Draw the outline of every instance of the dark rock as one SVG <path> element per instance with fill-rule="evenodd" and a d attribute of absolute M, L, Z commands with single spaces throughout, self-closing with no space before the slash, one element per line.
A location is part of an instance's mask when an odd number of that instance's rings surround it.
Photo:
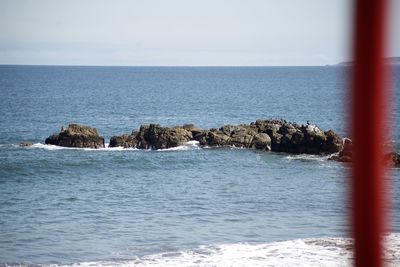
<path fill-rule="evenodd" d="M 248 125 L 244 124 L 238 125 L 226 125 L 218 129 L 214 128 L 207 130 L 201 129 L 189 123 L 179 127 L 162 127 L 158 124 L 142 125 L 139 130 L 134 136 L 130 137 L 126 135 L 114 137 L 110 140 L 110 146 L 136 147 L 140 149 L 163 149 L 182 145 L 191 140 L 197 140 L 201 146 L 230 146 L 268 150 L 290 153 L 327 154 L 335 153 L 341 150 L 343 145 L 341 137 L 331 130 L 325 132 L 315 125 L 310 124 L 304 125 L 300 125 L 279 119 L 280 120 L 258 120 Z"/>
<path fill-rule="evenodd" d="M 342 149 L 336 155 L 332 155 L 329 159 L 329 160 L 333 160 L 341 162 L 352 162 L 353 152 L 353 147 L 351 139 L 345 138 L 344 137 Z"/>
<path fill-rule="evenodd" d="M 196 134 L 204 132 L 205 130 L 202 129 L 195 126 L 196 125 L 190 124 L 186 124 L 181 127 L 182 128 L 193 133 L 191 134 L 194 136 Z"/>
<path fill-rule="evenodd" d="M 394 167 L 400 167 L 400 154 L 396 152 L 391 152 L 386 155 L 386 160 L 389 166 Z"/>
<path fill-rule="evenodd" d="M 272 141 L 271 145 L 273 151 L 292 153 L 300 154 L 301 153 L 311 153 L 304 146 L 305 140 L 305 134 L 300 126 L 286 122 L 281 124 L 280 128 L 276 131 L 278 124 L 274 124 L 270 126 L 268 131 L 272 132 L 271 133 Z M 315 153 L 318 154 L 319 152 Z"/>
<path fill-rule="evenodd" d="M 232 136 L 230 135 L 234 132 L 240 132 L 242 129 L 242 127 L 234 125 L 225 125 L 221 127 L 220 126 L 219 131 L 228 136 Z M 216 131 L 213 129 L 212 129 L 212 130 Z"/>
<path fill-rule="evenodd" d="M 172 127 L 174 128 L 169 128 L 165 129 L 164 135 L 164 139 L 168 141 L 167 142 L 166 148 L 179 146 L 182 145 L 186 144 L 188 141 L 193 140 L 193 136 L 191 131 L 186 130 L 181 127 Z"/>
<path fill-rule="evenodd" d="M 329 160 L 333 160 L 341 162 L 351 162 L 353 153 L 352 152 L 352 141 L 349 139 L 345 138 L 343 141 L 343 146 L 342 150 L 338 153 L 330 157 Z"/>
<path fill-rule="evenodd" d="M 139 131 L 136 137 L 137 141 L 137 148 L 142 149 L 148 149 L 149 147 L 149 146 L 146 139 L 147 133 L 150 127 L 150 125 L 141 125 L 139 129 Z"/>
<path fill-rule="evenodd" d="M 192 133 L 193 139 L 193 140 L 198 141 L 201 146 L 208 146 L 208 136 L 210 132 L 210 130 L 205 130 L 198 128 L 196 130 L 190 129 Z M 216 130 L 215 128 L 214 130 Z"/>
<path fill-rule="evenodd" d="M 340 151 L 339 150 L 335 151 L 328 151 L 325 149 L 327 141 L 327 137 L 323 131 L 317 126 L 312 124 L 311 124 L 304 126 L 304 125 L 300 127 L 301 131 L 304 135 L 303 139 L 297 147 L 299 148 L 299 153 L 316 154 L 330 154 L 336 152 Z"/>
<path fill-rule="evenodd" d="M 31 142 L 25 141 L 21 141 L 23 142 L 20 142 L 19 146 L 22 147 L 29 147 L 33 145 L 33 143 Z"/>
<path fill-rule="evenodd" d="M 181 127 L 187 131 L 191 132 L 192 136 L 192 139 L 201 142 L 199 141 L 205 142 L 205 137 L 207 136 L 208 132 L 208 131 L 197 127 L 193 124 L 186 124 Z"/>
<path fill-rule="evenodd" d="M 54 145 L 67 147 L 86 148 L 104 148 L 104 138 L 99 135 L 97 129 L 82 125 L 74 124 L 70 124 L 67 129 L 63 129 L 58 135 L 56 134 L 50 136 L 46 138 L 45 143 Z"/>
<path fill-rule="evenodd" d="M 278 131 L 281 135 L 292 135 L 296 133 L 297 132 L 301 132 L 300 127 L 299 127 L 296 125 L 289 123 L 285 123 L 281 125 Z"/>
<path fill-rule="evenodd" d="M 205 146 L 207 145 L 207 141 L 206 139 L 208 135 L 209 131 L 203 130 L 205 131 L 194 133 L 192 131 L 193 139 L 199 142 L 201 144 L 199 145 Z"/>
<path fill-rule="evenodd" d="M 275 133 L 279 133 L 278 132 L 282 125 L 286 123 L 286 122 L 287 121 L 278 119 L 279 120 L 257 120 L 256 122 L 251 124 L 251 125 L 255 125 L 258 128 L 259 132 L 266 133 L 270 136 L 271 136 Z"/>
<path fill-rule="evenodd" d="M 128 135 L 123 135 L 121 136 L 115 136 L 111 137 L 109 144 L 109 147 L 123 147 L 124 144 L 128 137 Z"/>
<path fill-rule="evenodd" d="M 238 125 L 240 126 L 230 127 L 230 134 L 229 145 L 239 147 L 249 148 L 252 146 L 252 142 L 254 138 L 254 136 L 258 134 L 258 129 L 255 127 L 251 125 Z M 228 131 L 228 128 L 223 130 Z"/>
<path fill-rule="evenodd" d="M 194 139 L 200 142 L 200 145 L 213 147 L 214 146 L 231 146 L 247 148 L 256 148 L 253 145 L 253 140 L 256 135 L 259 134 L 258 128 L 254 125 L 226 125 L 218 129 L 213 128 L 208 131 L 204 131 L 195 135 Z M 261 143 L 258 145 L 262 146 Z"/>
<path fill-rule="evenodd" d="M 330 157 L 329 160 L 333 160 L 341 162 L 351 163 L 353 160 L 353 147 L 352 140 L 345 138 L 343 142 L 342 150 L 338 153 Z M 390 167 L 400 167 L 400 154 L 396 152 L 392 152 L 385 154 L 384 160 L 386 164 Z"/>
<path fill-rule="evenodd" d="M 142 125 L 138 132 L 134 131 L 130 134 L 111 137 L 109 146 L 114 147 L 119 146 L 128 148 L 149 149 L 164 149 L 183 145 L 192 140 L 198 141 L 201 146 L 232 146 L 298 154 L 302 153 L 315 154 L 330 154 L 342 151 L 343 145 L 341 137 L 331 130 L 325 132 L 315 125 L 307 123 L 307 125 L 300 125 L 279 119 L 277 120 L 258 120 L 250 124 L 232 125 L 226 125 L 218 129 L 214 128 L 207 130 L 199 128 L 192 124 L 186 124 L 182 126 L 170 127 L 163 127 L 157 124 Z M 82 147 L 100 147 L 99 143 L 97 130 L 89 127 L 76 125 L 70 125 L 67 130 L 62 130 L 60 134 L 51 136 L 46 139 L 46 143 L 65 146 Z"/>
<path fill-rule="evenodd" d="M 205 138 L 205 142 L 201 142 L 199 143 L 203 145 L 214 146 L 228 146 L 230 137 L 221 131 L 216 129 L 211 129 L 207 134 L 207 135 Z"/>
<path fill-rule="evenodd" d="M 331 154 L 340 151 L 342 147 L 342 141 L 341 137 L 331 130 L 325 132 L 315 125 L 311 124 L 303 125 L 299 125 L 295 123 L 291 123 L 284 120 L 258 120 L 250 125 L 256 126 L 260 133 L 265 133 L 269 135 L 271 139 L 271 151 L 299 154 L 303 153 L 310 154 Z"/>
<path fill-rule="evenodd" d="M 258 120 L 254 123 L 251 125 L 255 125 L 259 131 L 259 132 L 264 133 L 269 135 L 271 139 L 271 150 L 276 151 L 285 151 L 285 150 L 281 145 L 281 141 L 283 136 L 280 132 L 280 128 L 287 122 L 284 120 Z"/>
<path fill-rule="evenodd" d="M 265 133 L 257 133 L 253 138 L 252 140 L 251 147 L 256 149 L 263 150 L 271 150 L 271 139 L 269 135 Z"/>
<path fill-rule="evenodd" d="M 328 151 L 326 152 L 330 154 L 332 153 L 335 153 L 342 150 L 346 141 L 342 141 L 344 140 L 337 134 L 334 131 L 330 130 L 325 132 L 326 138 L 326 142 L 325 142 L 323 147 L 324 151 Z"/>
<path fill-rule="evenodd" d="M 117 147 L 132 148 L 136 148 L 137 144 L 137 138 L 136 140 L 137 132 L 134 132 L 130 135 L 125 135 L 127 134 L 120 136 L 115 136 L 111 137 L 109 145 L 109 147 Z"/>
<path fill-rule="evenodd" d="M 59 135 L 58 134 L 54 134 L 45 139 L 45 144 L 56 145 L 57 145 L 57 143 Z"/>
<path fill-rule="evenodd" d="M 168 148 L 175 147 L 186 144 L 188 141 L 193 140 L 192 132 L 187 130 L 182 127 L 171 127 L 173 128 L 166 127 L 162 127 L 157 124 L 152 124 L 148 125 L 142 125 L 136 137 L 137 141 L 137 147 L 141 149 L 164 149 Z"/>

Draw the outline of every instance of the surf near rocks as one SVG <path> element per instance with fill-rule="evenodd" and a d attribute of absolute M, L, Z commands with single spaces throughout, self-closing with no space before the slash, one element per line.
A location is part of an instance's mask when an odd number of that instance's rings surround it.
<path fill-rule="evenodd" d="M 118 147 L 144 149 L 166 149 L 180 146 L 185 144 L 190 141 L 198 141 L 201 147 L 221 147 L 230 146 L 270 151 L 283 152 L 295 154 L 320 154 L 325 155 L 340 152 L 343 147 L 343 140 L 339 135 L 331 130 L 324 131 L 314 124 L 301 125 L 283 120 L 258 120 L 249 124 L 231 125 L 225 125 L 219 128 L 203 129 L 197 127 L 192 124 L 187 124 L 182 126 L 168 127 L 164 127 L 157 124 L 142 125 L 138 130 L 134 130 L 129 134 L 124 134 L 117 136 L 113 136 L 110 140 L 109 147 Z M 66 130 L 62 128 L 59 134 L 53 134 L 46 139 L 45 143 L 59 146 L 83 148 L 104 148 L 104 138 L 99 135 L 97 129 L 87 126 L 75 124 L 70 124 Z"/>
<path fill-rule="evenodd" d="M 138 130 L 134 130 L 129 134 L 125 134 L 118 136 L 113 136 L 110 141 L 110 147 L 120 147 L 144 149 L 165 149 L 175 147 L 186 144 L 189 141 L 198 141 L 201 147 L 219 147 L 230 146 L 280 152 L 284 152 L 296 154 L 331 154 L 341 151 L 343 144 L 342 138 L 332 130 L 326 131 L 321 130 L 318 126 L 312 124 L 302 125 L 288 122 L 284 120 L 258 120 L 249 124 L 231 125 L 225 125 L 219 128 L 205 129 L 198 128 L 192 124 L 172 127 L 163 127 L 157 124 L 143 125 Z"/>
<path fill-rule="evenodd" d="M 327 159 L 342 162 L 352 162 L 352 141 L 347 138 L 342 138 L 332 130 L 324 131 L 314 124 L 301 125 L 280 119 L 270 119 L 268 120 L 258 120 L 249 124 L 231 125 L 225 125 L 219 128 L 201 129 L 192 124 L 186 124 L 182 126 L 164 127 L 157 124 L 142 125 L 138 130 L 134 130 L 130 133 L 114 136 L 110 139 L 109 147 L 114 148 L 119 147 L 141 149 L 168 149 L 182 146 L 195 141 L 202 147 L 235 147 L 296 154 L 332 155 Z M 66 129 L 62 128 L 60 133 L 51 135 L 45 140 L 45 144 L 55 145 L 64 147 L 87 148 L 104 148 L 104 138 L 98 134 L 97 128 L 76 124 L 70 124 Z M 395 167 L 400 167 L 400 153 L 392 152 L 386 155 L 386 160 L 389 165 Z"/>
<path fill-rule="evenodd" d="M 328 160 L 332 160 L 340 162 L 351 163 L 353 160 L 353 144 L 351 139 L 345 138 L 344 137 L 343 143 L 343 147 L 339 152 L 334 154 L 328 158 Z M 385 164 L 386 164 L 390 167 L 400 167 L 400 154 L 396 152 L 392 151 L 393 152 L 386 153 L 384 158 Z"/>

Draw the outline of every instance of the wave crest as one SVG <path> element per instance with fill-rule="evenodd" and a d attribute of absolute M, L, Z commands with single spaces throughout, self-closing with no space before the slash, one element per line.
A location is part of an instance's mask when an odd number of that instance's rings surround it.
<path fill-rule="evenodd" d="M 25 148 L 31 149 L 34 148 L 50 150 L 74 150 L 95 151 L 127 151 L 131 150 L 136 151 L 141 150 L 136 148 L 113 147 L 109 147 L 109 143 L 105 143 L 105 148 L 97 148 L 99 149 L 92 148 L 83 148 L 65 147 L 53 145 L 44 144 L 40 143 L 36 143 L 31 146 Z M 162 149 L 156 150 L 161 152 L 166 151 L 176 151 L 185 150 L 200 149 L 198 141 L 190 141 L 183 145 L 176 147 L 166 149 Z M 15 147 L 20 147 L 16 145 L 15 145 Z"/>
<path fill-rule="evenodd" d="M 163 253 L 146 256 L 132 260 L 120 261 L 103 261 L 83 262 L 65 266 L 78 266 L 82 267 L 87 266 L 117 266 L 121 267 L 136 266 L 161 266 L 165 267 L 180 266 L 202 267 L 221 266 L 243 267 L 248 266 L 347 266 L 352 266 L 353 255 L 352 250 L 352 240 L 349 238 L 330 237 L 328 238 L 312 238 L 268 243 L 264 244 L 252 244 L 244 243 L 202 246 L 194 250 Z M 388 266 L 400 266 L 400 233 L 388 235 L 385 239 L 387 246 L 385 253 L 385 260 Z"/>

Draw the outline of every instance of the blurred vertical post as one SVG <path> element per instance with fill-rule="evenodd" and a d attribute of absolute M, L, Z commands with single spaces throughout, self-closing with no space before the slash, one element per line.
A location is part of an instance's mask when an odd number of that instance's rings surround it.
<path fill-rule="evenodd" d="M 385 53 L 386 27 L 388 0 L 355 0 L 355 14 L 354 49 L 353 53 L 354 61 L 352 88 L 352 119 L 351 123 L 353 143 L 352 194 L 353 214 L 353 236 L 355 240 L 355 266 L 383 266 L 382 258 L 383 250 L 382 238 L 387 214 L 384 211 L 386 198 L 385 194 L 384 177 L 385 173 L 383 144 L 389 126 L 384 124 L 389 115 L 386 107 L 390 102 L 387 98 L 389 90 L 385 85 L 386 72 L 383 59 Z"/>

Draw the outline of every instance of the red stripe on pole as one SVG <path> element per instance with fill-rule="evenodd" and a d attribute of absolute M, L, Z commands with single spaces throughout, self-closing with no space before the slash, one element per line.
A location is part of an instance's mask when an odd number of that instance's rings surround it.
<path fill-rule="evenodd" d="M 384 97 L 388 95 L 384 86 L 385 72 L 383 60 L 385 44 L 385 12 L 387 4 L 387 0 L 356 0 L 355 11 L 354 60 L 352 98 L 352 123 L 353 153 L 352 186 L 353 220 L 353 236 L 355 240 L 355 266 L 382 266 L 382 244 L 381 239 L 384 229 L 385 216 L 384 209 L 384 170 L 383 153 L 384 129 L 389 129 L 383 124 L 387 117 L 386 111 L 383 107 L 388 103 Z"/>

